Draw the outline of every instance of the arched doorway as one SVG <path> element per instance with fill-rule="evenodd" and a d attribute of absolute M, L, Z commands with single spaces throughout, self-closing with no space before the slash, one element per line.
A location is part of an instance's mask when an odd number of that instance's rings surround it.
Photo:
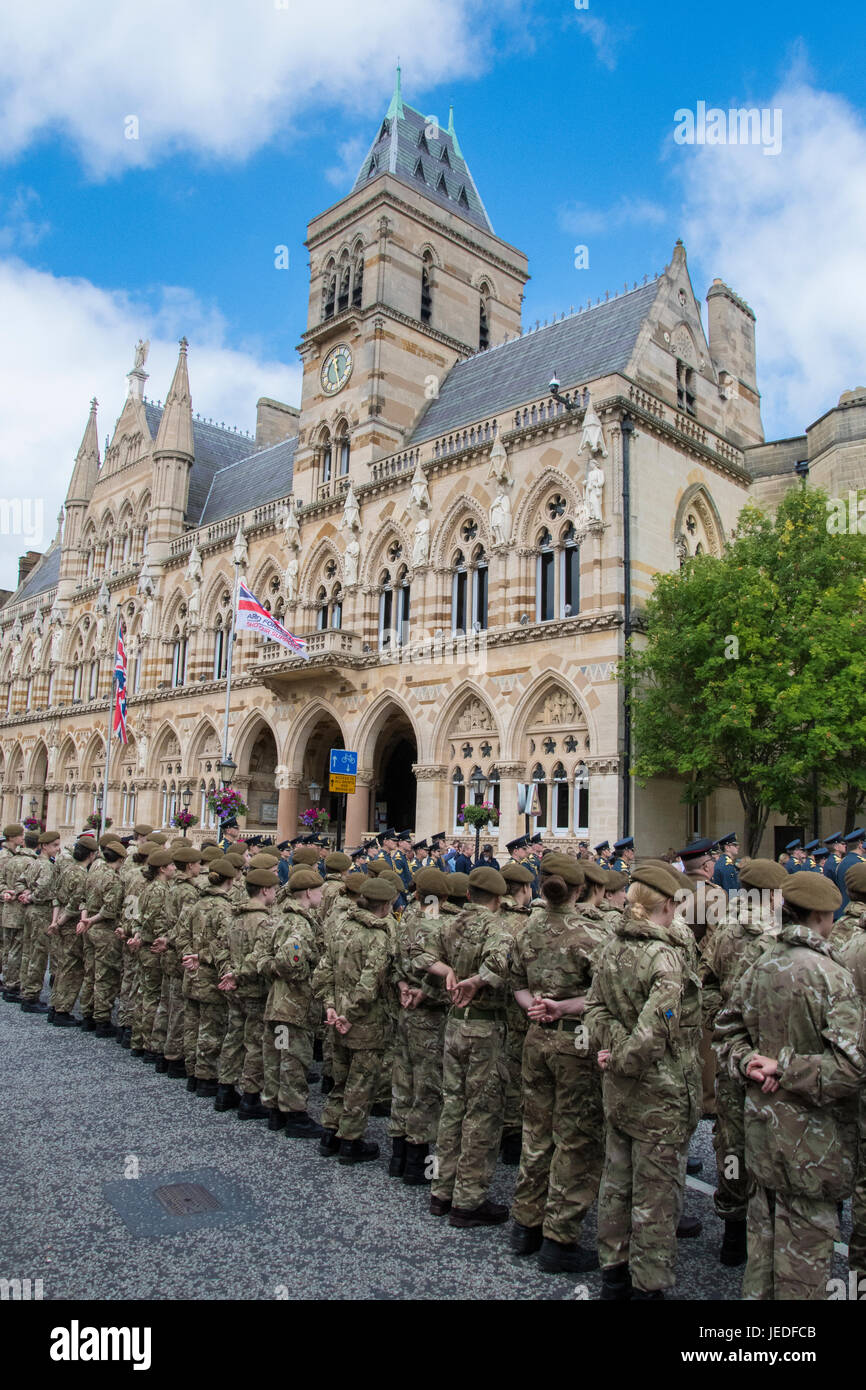
<path fill-rule="evenodd" d="M 299 814 L 316 804 L 328 811 L 331 831 L 335 831 L 338 815 L 338 796 L 329 792 L 330 749 L 345 749 L 344 737 L 337 721 L 332 717 L 323 713 L 307 736 L 304 748 L 302 778 L 298 800 Z M 319 787 L 318 793 L 314 795 L 309 789 Z"/>
<path fill-rule="evenodd" d="M 410 720 L 401 710 L 395 710 L 382 729 L 377 740 L 374 764 L 376 775 L 374 798 L 374 825 L 377 830 L 389 826 L 399 830 L 415 828 L 416 800 L 416 778 L 411 767 L 417 760 L 417 742 Z"/>
<path fill-rule="evenodd" d="M 247 828 L 265 832 L 274 832 L 277 824 L 277 793 L 275 789 L 275 773 L 278 760 L 276 743 L 272 730 L 265 724 L 261 724 L 249 753 L 248 775 L 249 781 L 245 795 L 248 811 L 246 819 Z"/>

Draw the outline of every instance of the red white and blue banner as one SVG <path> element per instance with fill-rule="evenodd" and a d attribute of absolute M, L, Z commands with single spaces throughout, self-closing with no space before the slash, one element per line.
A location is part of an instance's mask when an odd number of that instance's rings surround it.
<path fill-rule="evenodd" d="M 119 621 L 118 624 L 114 671 L 115 695 L 113 722 L 113 731 L 124 745 L 128 743 L 127 726 L 127 669 L 125 647 Z"/>
<path fill-rule="evenodd" d="M 267 640 L 279 643 L 287 647 L 294 653 L 306 659 L 310 659 L 306 642 L 290 633 L 254 596 L 244 583 L 240 582 L 238 588 L 238 603 L 236 619 L 236 628 L 257 632 Z"/>

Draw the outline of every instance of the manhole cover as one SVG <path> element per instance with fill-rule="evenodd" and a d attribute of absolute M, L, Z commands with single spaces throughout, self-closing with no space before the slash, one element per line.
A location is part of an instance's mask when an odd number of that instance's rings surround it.
<path fill-rule="evenodd" d="M 179 1183 L 154 1189 L 153 1195 L 169 1214 L 176 1216 L 194 1216 L 221 1209 L 222 1203 L 206 1188 L 200 1184 L 192 1183 Z"/>

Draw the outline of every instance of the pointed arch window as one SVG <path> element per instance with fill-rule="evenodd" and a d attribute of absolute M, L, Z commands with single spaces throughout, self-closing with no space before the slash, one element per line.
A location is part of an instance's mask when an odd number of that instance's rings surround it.
<path fill-rule="evenodd" d="M 562 762 L 557 762 L 554 767 L 552 775 L 553 785 L 553 823 L 552 828 L 555 833 L 563 834 L 568 833 L 570 822 L 569 792 L 568 777 Z"/>
<path fill-rule="evenodd" d="M 467 609 L 468 575 L 465 557 L 462 550 L 457 550 L 452 562 L 452 600 L 451 623 L 452 634 L 465 633 L 467 625 Z"/>
<path fill-rule="evenodd" d="M 336 447 L 337 469 L 337 476 L 341 478 L 348 476 L 350 460 L 350 440 L 348 426 L 345 421 L 341 421 L 338 427 L 335 443 Z"/>
<path fill-rule="evenodd" d="M 464 827 L 459 824 L 458 819 L 461 806 L 466 803 L 466 790 L 462 769 L 458 767 L 454 771 L 452 775 L 452 822 L 456 831 L 463 833 Z"/>
<path fill-rule="evenodd" d="M 480 287 L 479 324 L 479 350 L 483 351 L 489 348 L 490 341 L 489 320 L 489 308 L 490 286 L 484 281 Z"/>
<path fill-rule="evenodd" d="M 432 323 L 432 275 L 433 259 L 431 251 L 425 250 L 422 259 L 420 317 L 422 323 Z"/>
<path fill-rule="evenodd" d="M 71 698 L 73 702 L 81 701 L 83 670 L 83 664 L 79 655 L 76 659 L 73 669 L 72 692 Z"/>
<path fill-rule="evenodd" d="M 89 665 L 88 694 L 88 699 L 98 698 L 99 686 L 100 663 L 98 659 L 92 659 Z"/>
<path fill-rule="evenodd" d="M 316 626 L 319 631 L 325 631 L 328 627 L 329 609 L 325 587 L 321 585 L 316 594 L 317 614 Z"/>
<path fill-rule="evenodd" d="M 172 642 L 172 666 L 171 683 L 173 687 L 180 687 L 186 684 L 187 647 L 187 636 L 179 627 L 175 627 Z"/>
<path fill-rule="evenodd" d="M 472 557 L 472 627 L 475 632 L 486 630 L 488 621 L 488 561 L 483 547 L 478 547 Z"/>
<path fill-rule="evenodd" d="M 555 558 L 552 535 L 546 527 L 540 534 L 537 541 L 536 580 L 536 622 L 552 621 L 555 615 Z"/>
<path fill-rule="evenodd" d="M 55 678 L 55 672 L 53 668 L 48 671 L 46 691 L 46 706 L 51 707 L 53 702 Z"/>
<path fill-rule="evenodd" d="M 351 272 L 348 253 L 344 253 L 340 261 L 338 283 L 337 314 L 347 309 L 349 304 Z"/>
<path fill-rule="evenodd" d="M 573 523 L 569 522 L 561 538 L 560 565 L 560 617 L 568 617 L 578 613 L 580 605 L 580 551 L 576 541 Z"/>
<path fill-rule="evenodd" d="M 356 250 L 353 259 L 352 282 L 352 306 L 357 309 L 362 307 L 364 268 L 364 248 L 359 246 Z"/>
<path fill-rule="evenodd" d="M 213 679 L 218 680 L 225 679 L 227 674 L 228 648 L 229 643 L 228 620 L 224 627 L 222 615 L 218 614 L 215 621 L 214 642 Z"/>
<path fill-rule="evenodd" d="M 578 836 L 587 836 L 589 832 L 589 775 L 585 764 L 579 764 L 575 770 L 574 783 L 574 833 Z"/>
<path fill-rule="evenodd" d="M 335 630 L 340 630 L 342 626 L 343 596 L 341 584 L 337 583 L 334 588 L 331 595 L 331 627 Z"/>
<path fill-rule="evenodd" d="M 488 779 L 488 788 L 485 800 L 491 802 L 499 811 L 500 807 L 501 784 L 499 771 L 496 766 L 492 766 L 488 771 L 487 775 Z"/>
<path fill-rule="evenodd" d="M 548 825 L 548 790 L 545 772 L 541 764 L 537 763 L 532 771 L 530 780 L 535 784 L 538 798 L 539 813 L 536 819 L 536 830 L 546 829 Z"/>
<path fill-rule="evenodd" d="M 333 468 L 333 450 L 330 432 L 326 429 L 321 435 L 318 448 L 319 454 L 319 477 L 321 487 L 331 483 Z"/>
<path fill-rule="evenodd" d="M 330 260 L 324 272 L 322 292 L 322 321 L 334 317 L 337 279 L 335 262 Z"/>
<path fill-rule="evenodd" d="M 380 580 L 379 619 L 379 650 L 392 650 L 403 646 L 409 639 L 409 629 L 411 590 L 407 567 L 402 565 L 394 577 L 389 569 L 383 571 Z"/>
<path fill-rule="evenodd" d="M 683 360 L 677 359 L 677 404 L 679 409 L 694 417 L 696 413 L 695 372 Z"/>

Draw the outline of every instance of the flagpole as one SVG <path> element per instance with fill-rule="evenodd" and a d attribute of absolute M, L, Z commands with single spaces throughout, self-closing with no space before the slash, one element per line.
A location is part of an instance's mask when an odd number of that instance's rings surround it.
<path fill-rule="evenodd" d="M 233 648 L 235 637 L 235 627 L 238 593 L 240 562 L 235 560 L 234 565 L 235 574 L 228 647 L 226 675 L 226 695 L 223 740 L 222 757 L 224 763 L 229 755 L 229 728 L 231 683 L 233 659 Z"/>
<path fill-rule="evenodd" d="M 117 681 L 116 676 L 117 644 L 120 633 L 121 615 L 121 607 L 118 603 L 114 647 L 112 659 L 112 680 L 109 704 L 109 710 L 103 785 L 102 805 L 100 813 L 100 838 L 104 835 L 108 806 L 108 783 L 113 733 L 113 726 L 117 692 L 116 687 Z"/>

